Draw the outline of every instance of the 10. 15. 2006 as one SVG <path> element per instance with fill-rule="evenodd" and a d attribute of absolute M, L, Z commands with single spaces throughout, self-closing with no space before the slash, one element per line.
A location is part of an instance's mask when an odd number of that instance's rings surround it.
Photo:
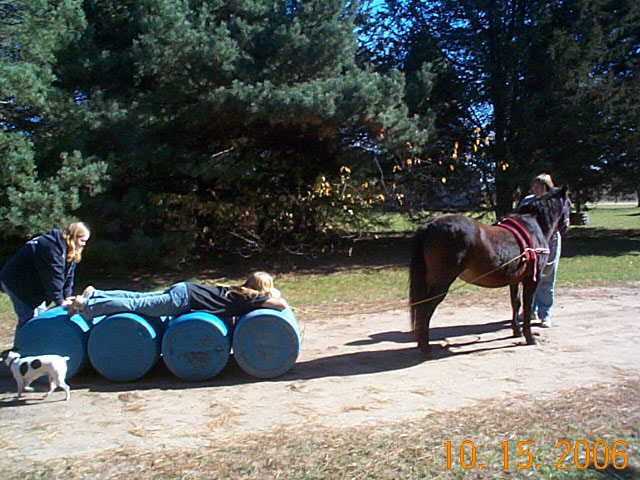
<path fill-rule="evenodd" d="M 560 456 L 555 465 L 556 470 L 569 470 L 573 464 L 576 469 L 583 470 L 589 467 L 592 462 L 595 469 L 604 470 L 611 464 L 614 469 L 622 470 L 626 468 L 628 463 L 628 455 L 622 448 L 629 447 L 625 441 L 617 440 L 610 446 L 605 440 L 598 440 L 591 445 L 585 440 L 579 440 L 573 445 L 567 440 L 559 440 L 556 444 L 555 448 L 560 451 Z M 464 440 L 461 445 L 459 451 L 460 466 L 467 471 L 476 468 L 484 468 L 485 464 L 478 462 L 475 444 L 470 440 Z M 535 462 L 534 456 L 529 449 L 533 441 L 518 441 L 518 455 L 517 468 L 522 469 L 540 468 L 540 464 Z M 505 441 L 500 444 L 503 452 L 503 468 L 508 469 L 510 464 L 509 451 L 509 441 Z M 451 469 L 453 464 L 452 441 L 445 441 L 447 469 Z"/>

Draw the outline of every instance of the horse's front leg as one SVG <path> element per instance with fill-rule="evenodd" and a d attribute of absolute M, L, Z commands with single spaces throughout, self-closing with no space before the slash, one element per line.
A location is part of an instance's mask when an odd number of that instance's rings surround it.
<path fill-rule="evenodd" d="M 523 283 L 523 328 L 524 334 L 527 344 L 532 345 L 538 345 L 539 341 L 532 335 L 531 328 L 531 322 L 533 307 L 534 294 L 537 287 L 537 282 L 529 281 L 525 280 Z"/>
<path fill-rule="evenodd" d="M 510 295 L 512 310 L 512 317 L 511 324 L 514 337 L 520 337 L 522 334 L 518 319 L 518 316 L 521 304 L 521 300 L 520 293 L 519 284 L 513 284 L 509 286 L 510 288 Z"/>

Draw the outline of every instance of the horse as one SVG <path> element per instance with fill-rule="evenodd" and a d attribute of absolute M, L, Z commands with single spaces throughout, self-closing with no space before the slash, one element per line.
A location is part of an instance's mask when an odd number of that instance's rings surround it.
<path fill-rule="evenodd" d="M 518 315 L 522 303 L 523 309 L 523 330 L 527 344 L 539 344 L 531 332 L 531 317 L 534 293 L 539 282 L 539 277 L 547 261 L 549 252 L 549 240 L 556 231 L 563 233 L 568 228 L 570 203 L 566 185 L 560 188 L 553 188 L 547 193 L 518 208 L 516 212 L 491 225 L 483 224 L 466 216 L 457 214 L 443 214 L 432 219 L 418 228 L 413 240 L 413 246 L 410 264 L 410 293 L 409 297 L 411 324 L 420 349 L 427 358 L 431 355 L 429 343 L 429 324 L 436 308 L 444 299 L 451 285 L 458 277 L 469 283 L 488 288 L 510 286 L 512 314 L 511 324 L 514 338 L 522 336 Z M 523 304 L 520 298 L 520 283 L 522 287 Z"/>

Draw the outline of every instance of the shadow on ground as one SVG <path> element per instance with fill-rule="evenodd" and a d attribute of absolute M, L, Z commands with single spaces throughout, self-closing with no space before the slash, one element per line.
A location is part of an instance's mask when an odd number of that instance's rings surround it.
<path fill-rule="evenodd" d="M 640 255 L 640 229 L 608 229 L 585 227 L 571 229 L 563 236 L 562 253 L 562 257 L 571 257 L 592 255 L 613 257 L 627 254 L 631 252 L 638 252 Z"/>

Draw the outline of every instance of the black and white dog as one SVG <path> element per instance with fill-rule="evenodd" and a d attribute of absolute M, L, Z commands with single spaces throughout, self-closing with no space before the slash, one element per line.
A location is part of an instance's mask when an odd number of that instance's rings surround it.
<path fill-rule="evenodd" d="M 49 396 L 57 387 L 61 387 L 65 392 L 66 396 L 65 401 L 70 399 L 70 387 L 66 384 L 65 379 L 67 372 L 67 366 L 68 356 L 50 355 L 31 356 L 22 358 L 18 352 L 17 347 L 0 352 L 0 358 L 9 368 L 17 384 L 17 394 L 13 401 L 18 400 L 24 391 L 34 391 L 30 385 L 34 380 L 47 374 L 49 382 L 49 390 L 44 397 Z"/>

